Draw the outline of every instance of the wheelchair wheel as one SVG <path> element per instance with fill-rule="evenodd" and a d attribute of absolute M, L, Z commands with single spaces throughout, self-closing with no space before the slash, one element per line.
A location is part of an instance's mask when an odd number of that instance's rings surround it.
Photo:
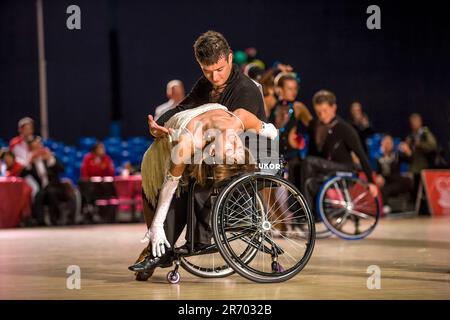
<path fill-rule="evenodd" d="M 317 207 L 322 220 L 329 230 L 338 236 L 344 239 L 351 240 L 361 239 L 369 235 L 374 229 L 378 222 L 380 214 L 380 206 L 377 198 L 372 197 L 369 191 L 367 183 L 355 177 L 343 176 L 336 176 L 327 180 L 322 187 L 317 198 Z"/>
<path fill-rule="evenodd" d="M 306 265 L 313 251 L 315 238 L 315 231 L 313 218 L 304 198 L 296 188 L 289 182 L 277 176 L 261 173 L 241 175 L 220 191 L 213 208 L 212 217 L 212 226 L 215 242 L 224 260 L 240 275 L 252 281 L 265 283 L 286 281 L 300 272 Z M 288 226 L 295 226 L 303 226 L 303 232 L 293 231 Z"/>
<path fill-rule="evenodd" d="M 180 258 L 181 266 L 187 271 L 194 275 L 205 278 L 220 278 L 232 275 L 235 271 L 225 261 L 216 248 L 217 252 L 209 253 L 201 253 L 188 256 L 184 256 Z M 246 250 L 242 250 L 241 259 L 247 263 L 251 261 L 256 256 L 257 249 L 248 244 Z M 263 212 L 264 208 L 263 202 L 260 196 L 258 194 L 256 205 L 259 212 Z M 243 208 L 236 207 L 235 210 L 239 210 Z M 249 210 L 252 208 L 248 208 L 245 210 Z"/>
<path fill-rule="evenodd" d="M 316 221 L 315 224 L 316 235 L 316 239 L 323 239 L 331 237 L 333 234 L 327 226 L 321 221 Z"/>
<path fill-rule="evenodd" d="M 221 253 L 216 253 L 204 254 L 200 254 L 188 256 L 184 256 L 180 258 L 181 265 L 184 269 L 190 273 L 199 277 L 206 278 L 219 278 L 226 277 L 234 273 L 233 269 L 229 267 L 220 254 Z"/>

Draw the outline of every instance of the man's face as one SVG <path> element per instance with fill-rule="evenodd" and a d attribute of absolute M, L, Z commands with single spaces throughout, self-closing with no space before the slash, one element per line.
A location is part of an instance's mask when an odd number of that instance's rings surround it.
<path fill-rule="evenodd" d="M 383 151 L 383 152 L 388 153 L 392 152 L 394 145 L 392 137 L 388 136 L 387 136 L 385 137 L 384 137 L 381 143 L 381 147 Z"/>
<path fill-rule="evenodd" d="M 361 119 L 362 115 L 362 108 L 361 104 L 357 103 L 353 103 L 351 106 L 351 115 L 354 120 L 358 120 Z"/>
<path fill-rule="evenodd" d="M 334 118 L 336 115 L 336 111 L 337 107 L 335 103 L 331 105 L 329 103 L 325 102 L 323 103 L 314 105 L 314 108 L 317 116 L 320 121 L 325 124 L 329 124 Z"/>
<path fill-rule="evenodd" d="M 177 103 L 182 101 L 184 97 L 185 94 L 183 86 L 182 86 L 177 85 L 172 88 L 171 96 L 171 100 L 172 99 Z"/>
<path fill-rule="evenodd" d="M 281 105 L 277 107 L 275 117 L 275 125 L 279 128 L 284 127 L 287 122 L 288 121 L 290 116 L 289 111 L 290 110 L 289 106 L 285 105 Z"/>
<path fill-rule="evenodd" d="M 8 168 L 12 167 L 14 163 L 14 159 L 10 154 L 6 154 L 4 158 L 4 161 L 6 165 Z"/>
<path fill-rule="evenodd" d="M 34 132 L 34 128 L 33 124 L 29 123 L 27 123 L 22 126 L 19 131 L 20 131 L 20 134 L 25 137 L 32 136 Z"/>
<path fill-rule="evenodd" d="M 297 81 L 293 80 L 286 80 L 281 88 L 280 92 L 281 96 L 284 100 L 290 101 L 294 101 L 297 96 L 298 92 L 298 86 Z"/>
<path fill-rule="evenodd" d="M 232 67 L 233 54 L 231 52 L 227 58 L 222 57 L 214 64 L 207 66 L 203 65 L 199 62 L 201 68 L 204 75 L 208 80 L 214 87 L 218 87 L 224 85 L 228 79 L 231 73 Z"/>
<path fill-rule="evenodd" d="M 415 131 L 419 130 L 422 126 L 422 120 L 421 118 L 417 116 L 414 116 L 410 118 L 410 123 L 411 129 Z"/>

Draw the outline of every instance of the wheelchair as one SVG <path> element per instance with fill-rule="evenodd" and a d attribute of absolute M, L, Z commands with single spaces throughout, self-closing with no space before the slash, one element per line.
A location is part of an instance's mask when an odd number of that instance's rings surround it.
<path fill-rule="evenodd" d="M 189 189 L 188 228 L 188 240 L 191 245 L 189 253 L 178 253 L 174 249 L 175 261 L 175 268 L 167 274 L 168 283 L 177 284 L 180 280 L 180 274 L 178 270 L 180 266 L 187 271 L 194 275 L 205 278 L 219 278 L 229 276 L 235 272 L 249 280 L 260 283 L 274 283 L 286 281 L 299 273 L 307 264 L 312 254 L 315 241 L 315 231 L 314 220 L 306 201 L 302 194 L 289 182 L 277 174 L 260 171 L 236 175 L 222 185 L 213 185 L 213 192 L 211 198 L 211 220 L 210 224 L 213 235 L 212 243 L 198 252 L 194 251 L 194 207 L 193 194 L 195 187 L 195 183 L 191 184 Z M 287 226 L 294 224 L 303 226 L 301 234 L 288 230 Z M 289 201 L 279 201 L 285 198 Z"/>
<path fill-rule="evenodd" d="M 323 238 L 329 237 L 333 234 L 343 239 L 350 240 L 357 240 L 367 237 L 375 228 L 378 223 L 381 212 L 381 206 L 378 199 L 373 197 L 370 193 L 368 187 L 368 183 L 358 178 L 357 174 L 353 172 L 337 172 L 333 175 L 319 178 L 322 184 L 315 198 L 315 211 L 320 221 L 316 221 L 316 238 Z"/>

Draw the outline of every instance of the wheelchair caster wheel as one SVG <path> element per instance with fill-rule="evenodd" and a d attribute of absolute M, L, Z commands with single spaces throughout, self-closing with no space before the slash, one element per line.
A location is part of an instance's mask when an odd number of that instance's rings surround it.
<path fill-rule="evenodd" d="M 170 271 L 167 275 L 167 279 L 169 283 L 174 284 L 176 284 L 180 282 L 180 274 L 176 271 Z"/>
<path fill-rule="evenodd" d="M 281 273 L 285 271 L 283 267 L 279 263 L 274 261 L 273 263 L 272 261 L 272 271 L 274 272 Z"/>

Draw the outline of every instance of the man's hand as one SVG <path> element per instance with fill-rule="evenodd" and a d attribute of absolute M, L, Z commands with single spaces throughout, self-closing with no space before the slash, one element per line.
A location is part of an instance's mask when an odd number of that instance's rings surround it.
<path fill-rule="evenodd" d="M 401 142 L 398 147 L 399 150 L 407 156 L 411 156 L 412 152 L 410 147 L 409 146 L 406 142 Z"/>
<path fill-rule="evenodd" d="M 376 185 L 372 183 L 370 183 L 369 186 L 369 190 L 372 196 L 375 198 L 378 196 L 378 189 Z"/>
<path fill-rule="evenodd" d="M 385 180 L 382 175 L 377 175 L 375 179 L 375 184 L 380 188 L 382 188 L 385 184 Z"/>
<path fill-rule="evenodd" d="M 156 138 L 158 138 L 162 137 L 167 134 L 169 134 L 169 130 L 161 125 L 160 127 L 154 119 L 152 115 L 148 115 L 148 119 L 149 131 L 152 136 Z"/>

